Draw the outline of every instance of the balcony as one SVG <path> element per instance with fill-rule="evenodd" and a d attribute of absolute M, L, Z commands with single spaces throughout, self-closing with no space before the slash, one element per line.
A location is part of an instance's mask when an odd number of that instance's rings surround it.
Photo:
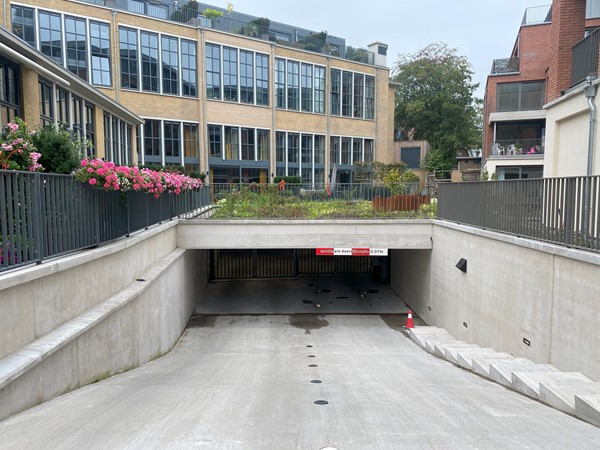
<path fill-rule="evenodd" d="M 494 59 L 491 72 L 492 75 L 509 74 L 519 73 L 520 69 L 520 58 L 505 58 L 501 59 Z"/>
<path fill-rule="evenodd" d="M 523 18 L 522 22 L 522 26 L 537 25 L 547 23 L 551 23 L 552 18 L 552 14 L 551 5 L 544 5 L 542 6 L 530 7 L 526 9 Z"/>
<path fill-rule="evenodd" d="M 578 43 L 572 47 L 572 73 L 571 86 L 574 86 L 583 81 L 589 76 L 598 76 L 598 58 L 600 35 L 600 28 L 598 28 L 591 33 Z"/>
<path fill-rule="evenodd" d="M 498 85 L 497 93 L 496 112 L 525 111 L 542 110 L 545 98 L 545 82 L 541 81 L 534 81 L 530 82 L 504 83 Z"/>
<path fill-rule="evenodd" d="M 492 146 L 490 156 L 499 157 L 512 157 L 516 156 L 523 157 L 534 157 L 536 158 L 543 157 L 544 151 L 544 139 L 539 138 L 537 139 L 516 139 L 496 140 Z"/>

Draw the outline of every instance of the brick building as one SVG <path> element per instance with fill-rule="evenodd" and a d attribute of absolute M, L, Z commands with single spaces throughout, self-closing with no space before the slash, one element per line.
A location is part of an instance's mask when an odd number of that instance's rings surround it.
<path fill-rule="evenodd" d="M 385 44 L 375 42 L 366 50 L 346 54 L 343 39 L 303 29 L 301 34 L 284 36 L 286 28 L 243 15 L 214 17 L 202 15 L 202 6 L 191 8 L 185 2 L 146 0 L 24 0 L 4 2 L 4 27 L 44 55 L 143 120 L 142 125 L 130 127 L 100 112 L 79 111 L 71 98 L 60 102 L 59 86 L 50 79 L 38 77 L 39 90 L 32 84 L 22 94 L 24 104 L 49 106 L 41 111 L 35 106 L 24 107 L 22 112 L 33 125 L 51 122 L 64 122 L 68 127 L 94 128 L 96 154 L 108 160 L 128 164 L 135 162 L 185 166 L 187 170 L 208 173 L 212 182 L 268 182 L 278 175 L 300 175 L 305 183 L 325 183 L 334 164 L 339 182 L 351 182 L 354 162 L 392 161 L 394 87 L 389 82 Z"/>
<path fill-rule="evenodd" d="M 556 154 L 559 123 L 565 125 L 573 119 L 567 119 L 557 106 L 576 92 L 581 91 L 583 83 L 588 75 L 597 76 L 598 66 L 598 37 L 600 33 L 596 30 L 600 25 L 600 0 L 554 0 L 551 5 L 530 8 L 526 9 L 510 58 L 494 60 L 491 73 L 488 77 L 485 91 L 483 149 L 483 169 L 501 179 L 520 178 L 539 178 L 543 176 L 557 176 L 565 174 L 582 174 L 580 162 L 574 169 L 572 162 L 582 155 L 581 145 L 582 131 L 581 117 L 587 107 L 576 107 L 572 114 L 579 117 L 576 127 L 562 126 L 562 138 L 569 147 L 577 146 L 580 150 L 561 153 L 564 161 L 556 165 Z"/>

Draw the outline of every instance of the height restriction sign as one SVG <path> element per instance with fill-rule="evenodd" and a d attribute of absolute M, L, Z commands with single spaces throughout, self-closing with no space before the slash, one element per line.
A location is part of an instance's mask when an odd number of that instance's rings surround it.
<path fill-rule="evenodd" d="M 362 247 L 358 248 L 333 248 L 316 248 L 316 255 L 321 256 L 336 256 L 340 255 L 351 256 L 387 256 L 388 252 L 388 249 L 374 248 L 366 248 Z"/>

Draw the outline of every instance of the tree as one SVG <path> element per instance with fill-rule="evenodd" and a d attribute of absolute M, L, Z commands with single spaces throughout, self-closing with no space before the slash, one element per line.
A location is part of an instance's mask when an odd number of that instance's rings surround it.
<path fill-rule="evenodd" d="M 393 79 L 400 85 L 396 88 L 395 109 L 395 125 L 406 134 L 417 140 L 426 140 L 431 144 L 433 152 L 430 163 L 439 163 L 443 166 L 434 169 L 449 169 L 456 162 L 456 149 L 479 147 L 481 140 L 481 124 L 478 123 L 481 100 L 473 97 L 478 84 L 472 83 L 473 69 L 466 57 L 458 55 L 456 49 L 452 49 L 443 43 L 433 43 L 414 54 L 401 54 L 393 70 Z"/>

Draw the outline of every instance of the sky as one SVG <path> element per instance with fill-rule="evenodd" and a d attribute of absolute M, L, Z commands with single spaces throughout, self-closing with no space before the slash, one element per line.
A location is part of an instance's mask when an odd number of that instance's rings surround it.
<path fill-rule="evenodd" d="M 473 81 L 481 84 L 475 95 L 483 99 L 486 79 L 494 59 L 510 57 L 526 7 L 552 4 L 550 0 L 344 0 L 302 0 L 292 1 L 254 0 L 229 0 L 235 11 L 269 19 L 317 31 L 326 31 L 331 35 L 345 38 L 346 44 L 355 47 L 365 47 L 376 40 L 389 45 L 387 64 L 391 68 L 400 54 L 415 53 L 433 42 L 443 42 L 456 49 L 458 54 L 467 57 L 474 70 Z M 204 0 L 207 3 L 226 8 L 227 2 Z"/>

